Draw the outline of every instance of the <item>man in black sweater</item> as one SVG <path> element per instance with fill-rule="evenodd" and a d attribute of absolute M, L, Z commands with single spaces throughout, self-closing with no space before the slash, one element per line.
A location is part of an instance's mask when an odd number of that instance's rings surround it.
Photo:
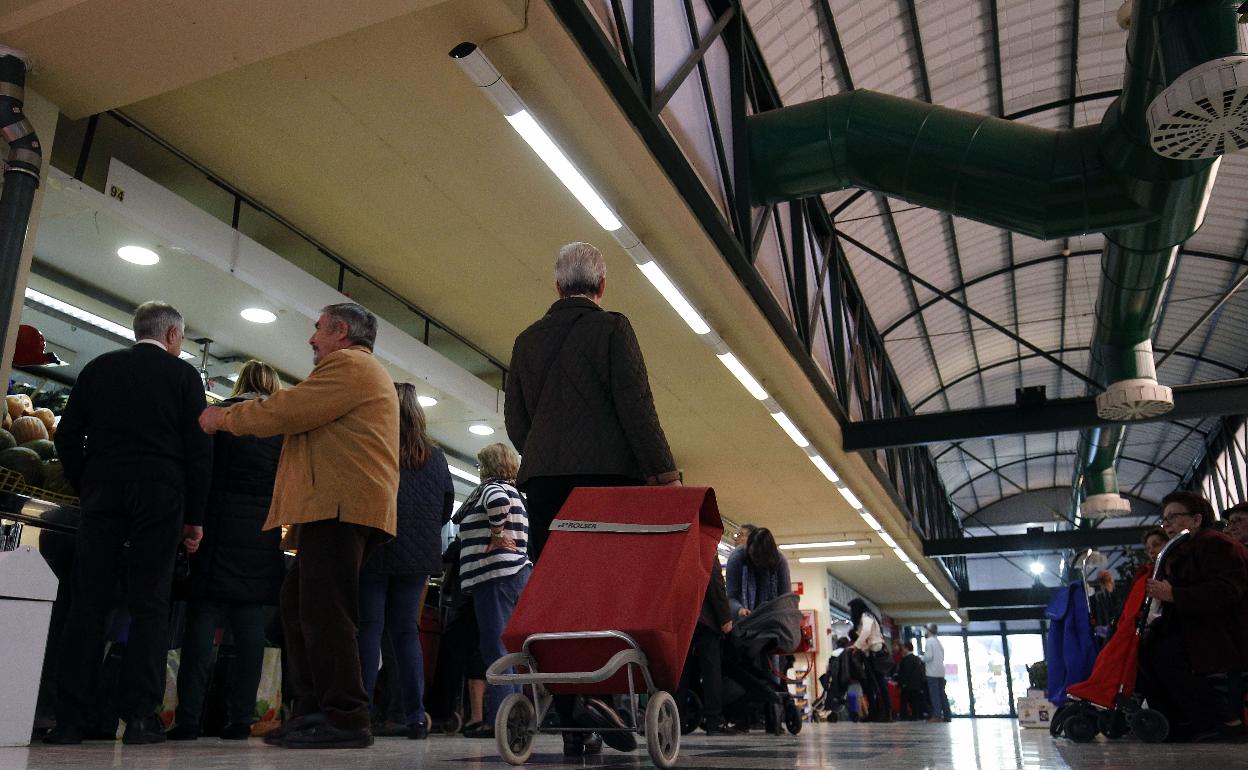
<path fill-rule="evenodd" d="M 202 520 L 211 474 L 211 439 L 199 429 L 198 418 L 206 406 L 203 384 L 195 368 L 179 358 L 185 325 L 178 311 L 165 303 L 148 302 L 136 309 L 133 328 L 138 342 L 131 348 L 104 354 L 85 366 L 73 388 L 54 441 L 68 479 L 81 494 L 82 519 L 76 542 L 72 602 L 62 639 L 57 705 L 57 726 L 44 740 L 52 744 L 80 743 L 102 655 L 108 598 L 119 574 L 123 575 L 131 620 L 124 668 L 122 716 L 128 724 L 122 741 L 128 744 L 158 743 L 165 739 L 155 714 L 164 693 L 171 582 L 178 542 L 194 553 L 202 536 Z"/>

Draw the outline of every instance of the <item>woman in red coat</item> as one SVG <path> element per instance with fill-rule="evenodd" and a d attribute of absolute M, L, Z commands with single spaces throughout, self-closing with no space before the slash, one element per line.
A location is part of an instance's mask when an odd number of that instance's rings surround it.
<path fill-rule="evenodd" d="M 1197 493 L 1182 491 L 1164 497 L 1162 525 L 1172 539 L 1186 528 L 1192 536 L 1168 555 L 1161 580 L 1148 580 L 1146 593 L 1161 604 L 1161 615 L 1149 628 L 1142 642 L 1138 685 L 1152 707 L 1163 712 L 1171 722 L 1173 735 L 1200 741 L 1235 736 L 1245 731 L 1241 720 L 1232 714 L 1225 699 L 1210 686 L 1207 675 L 1248 669 L 1248 549 L 1211 527 L 1214 521 L 1211 505 Z"/>

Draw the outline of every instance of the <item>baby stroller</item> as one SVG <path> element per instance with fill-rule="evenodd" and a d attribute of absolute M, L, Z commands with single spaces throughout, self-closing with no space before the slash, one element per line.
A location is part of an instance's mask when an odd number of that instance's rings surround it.
<path fill-rule="evenodd" d="M 801 614 L 798 608 L 798 596 L 790 593 L 760 605 L 751 614 L 735 623 L 725 652 L 724 669 L 724 702 L 727 713 L 737 712 L 747 719 L 756 707 L 762 706 L 766 730 L 779 736 L 785 729 L 796 736 L 803 726 L 801 713 L 787 687 L 789 680 L 781 673 L 792 659 L 787 652 L 797 647 L 801 640 Z M 772 667 L 773 656 L 780 656 L 780 667 Z"/>
<path fill-rule="evenodd" d="M 492 664 L 485 673 L 490 684 L 515 684 L 530 690 L 532 697 L 512 692 L 500 704 L 495 722 L 496 743 L 503 760 L 516 765 L 527 762 L 555 695 L 628 694 L 625 728 L 562 726 L 551 731 L 582 732 L 616 729 L 644 733 L 651 760 L 660 768 L 673 767 L 680 749 L 680 716 L 671 692 L 675 690 L 710 576 L 711 562 L 722 526 L 712 489 L 687 487 L 578 488 L 570 496 L 551 527 L 551 535 L 502 637 L 510 653 Z M 647 695 L 644 717 L 638 713 L 638 695 Z"/>
<path fill-rule="evenodd" d="M 844 648 L 830 656 L 825 674 L 819 678 L 823 691 L 813 704 L 813 711 L 817 714 L 826 712 L 826 721 L 837 722 L 843 719 L 849 720 L 849 691 L 851 683 L 863 676 L 861 669 L 848 649 Z"/>
<path fill-rule="evenodd" d="M 1165 741 L 1169 734 L 1170 724 L 1161 712 L 1144 707 L 1142 697 L 1134 691 L 1138 664 L 1139 647 L 1153 600 L 1145 595 L 1147 573 L 1136 580 L 1127 599 L 1115 633 L 1097 657 L 1090 678 L 1067 689 L 1068 700 L 1054 714 L 1050 724 L 1050 732 L 1053 737 L 1065 737 L 1076 742 L 1090 742 L 1100 733 L 1111 739 L 1119 739 L 1132 732 L 1143 742 L 1154 743 Z M 1169 553 L 1191 535 L 1185 530 L 1162 548 L 1151 575 L 1152 579 L 1156 579 Z"/>

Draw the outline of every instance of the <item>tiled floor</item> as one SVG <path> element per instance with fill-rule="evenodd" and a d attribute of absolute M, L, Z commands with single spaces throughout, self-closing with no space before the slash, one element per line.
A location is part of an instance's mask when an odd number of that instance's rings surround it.
<path fill-rule="evenodd" d="M 1248 766 L 1248 746 L 1228 744 L 1144 744 L 1130 740 L 1079 745 L 1052 739 L 1045 730 L 1020 730 L 1014 721 L 1001 719 L 961 720 L 949 724 L 901 723 L 882 725 L 831 724 L 807 725 L 798 736 L 774 737 L 757 733 L 738 737 L 708 737 L 700 734 L 684 737 L 678 767 L 702 770 L 733 769 L 781 770 L 815 768 L 866 768 L 870 770 L 891 770 L 895 768 L 949 768 L 981 770 L 1012 768 L 1196 768 L 1210 770 Z M 88 743 L 78 747 L 32 747 L 28 749 L 0 749 L 0 770 L 59 768 L 158 768 L 162 770 L 208 770 L 212 769 L 285 770 L 450 768 L 502 770 L 508 766 L 498 757 L 493 742 L 436 735 L 425 743 L 398 738 L 379 739 L 371 749 L 340 751 L 297 751 L 268 747 L 255 738 L 242 745 L 206 738 L 190 744 L 168 744 L 152 747 L 124 747 L 120 744 Z M 584 760 L 564 760 L 559 737 L 542 735 L 527 768 L 651 768 L 644 748 L 629 756 L 605 749 L 601 756 Z"/>

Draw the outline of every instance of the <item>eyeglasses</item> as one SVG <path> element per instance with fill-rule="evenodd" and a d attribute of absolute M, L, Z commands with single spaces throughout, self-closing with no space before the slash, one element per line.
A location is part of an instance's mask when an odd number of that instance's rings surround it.
<path fill-rule="evenodd" d="M 1167 515 L 1163 515 L 1159 522 L 1160 525 L 1164 525 L 1172 522 L 1178 518 L 1185 517 L 1193 517 L 1194 514 L 1187 512 L 1177 512 Z"/>

